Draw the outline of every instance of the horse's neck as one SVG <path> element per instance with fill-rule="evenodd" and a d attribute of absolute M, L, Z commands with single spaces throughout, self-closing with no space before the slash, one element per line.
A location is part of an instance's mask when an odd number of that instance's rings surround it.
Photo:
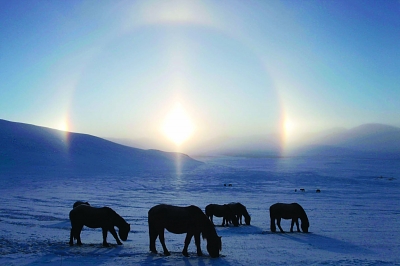
<path fill-rule="evenodd" d="M 308 218 L 304 210 L 302 210 L 301 214 L 300 212 L 300 217 L 299 217 L 302 222 L 302 223 L 307 222 L 308 224 Z"/>
<path fill-rule="evenodd" d="M 217 236 L 217 234 L 214 226 L 206 216 L 206 218 L 208 219 L 204 220 L 203 224 L 202 228 L 203 227 L 202 233 L 204 238 L 206 238 L 206 239 L 213 236 Z"/>
<path fill-rule="evenodd" d="M 119 214 L 115 213 L 115 224 L 118 228 L 125 224 L 126 224 L 126 222 Z"/>

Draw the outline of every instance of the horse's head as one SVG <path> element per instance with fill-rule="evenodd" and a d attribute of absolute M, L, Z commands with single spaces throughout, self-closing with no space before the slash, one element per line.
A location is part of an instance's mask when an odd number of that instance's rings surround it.
<path fill-rule="evenodd" d="M 219 251 L 223 250 L 222 249 L 222 244 L 221 237 L 217 236 L 216 237 L 208 238 L 207 241 L 207 250 L 209 254 L 212 258 L 216 258 L 219 257 Z"/>
<path fill-rule="evenodd" d="M 249 216 L 245 216 L 245 221 L 246 225 L 250 225 L 251 217 Z"/>
<path fill-rule="evenodd" d="M 129 223 L 125 223 L 123 226 L 119 227 L 119 233 L 118 231 L 119 236 L 122 241 L 126 241 L 128 237 L 128 235 L 130 231 L 130 225 Z"/>
<path fill-rule="evenodd" d="M 308 221 L 305 221 L 301 223 L 301 227 L 303 232 L 306 233 L 308 233 L 309 223 Z"/>

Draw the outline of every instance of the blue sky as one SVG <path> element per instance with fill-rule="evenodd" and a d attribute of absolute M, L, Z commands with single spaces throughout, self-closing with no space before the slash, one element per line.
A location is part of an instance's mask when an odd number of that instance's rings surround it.
<path fill-rule="evenodd" d="M 400 127 L 400 1 L 136 1 L 6 1 L 0 0 L 0 118 L 106 137 L 138 139 L 145 138 L 168 143 L 168 138 L 162 128 L 166 115 L 179 104 L 194 127 L 187 141 L 193 143 L 221 136 L 241 136 L 264 135 L 277 132 L 287 138 L 293 138 L 304 133 L 339 127 L 351 128 L 364 123 L 383 123 Z"/>

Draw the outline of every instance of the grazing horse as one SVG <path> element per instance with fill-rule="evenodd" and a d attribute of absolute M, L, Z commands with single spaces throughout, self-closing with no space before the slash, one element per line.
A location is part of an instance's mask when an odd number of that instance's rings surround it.
<path fill-rule="evenodd" d="M 275 220 L 277 220 L 277 224 L 280 230 L 283 234 L 284 232 L 280 224 L 282 218 L 285 219 L 292 219 L 291 225 L 290 232 L 293 232 L 294 223 L 296 223 L 297 231 L 300 232 L 298 220 L 300 217 L 301 223 L 301 227 L 303 232 L 307 234 L 309 226 L 309 221 L 307 216 L 303 208 L 297 203 L 286 204 L 284 203 L 277 203 L 272 205 L 271 205 L 269 210 L 270 212 L 270 216 L 271 222 L 270 227 L 272 232 L 276 232 Z"/>
<path fill-rule="evenodd" d="M 88 202 L 78 201 L 77 201 L 73 204 L 73 208 L 77 207 L 78 206 L 83 204 L 91 206 L 90 205 Z"/>
<path fill-rule="evenodd" d="M 246 208 L 243 204 L 239 203 L 229 203 L 228 205 L 232 210 L 234 214 L 240 222 L 241 225 L 242 223 L 242 216 L 244 216 L 246 225 L 250 225 L 251 219 L 251 218 Z"/>
<path fill-rule="evenodd" d="M 226 204 L 222 205 L 214 204 L 208 204 L 205 209 L 205 213 L 212 223 L 213 223 L 213 216 L 219 217 L 223 217 L 222 224 L 222 226 L 229 226 L 229 223 L 231 220 L 234 225 L 234 226 L 238 226 L 238 220 L 230 206 Z"/>
<path fill-rule="evenodd" d="M 84 225 L 91 228 L 102 228 L 103 240 L 103 246 L 109 247 L 109 245 L 106 240 L 108 231 L 112 234 L 116 241 L 118 245 L 122 245 L 122 244 L 118 237 L 114 228 L 114 226 L 119 228 L 118 234 L 122 241 L 126 241 L 130 230 L 130 225 L 119 215 L 115 211 L 108 207 L 96 208 L 86 204 L 82 204 L 77 206 L 70 211 L 69 216 L 71 223 L 70 241 L 69 243 L 72 247 L 73 243 L 73 239 L 77 239 L 77 245 L 82 245 L 80 234 Z"/>
<path fill-rule="evenodd" d="M 148 213 L 148 220 L 150 244 L 150 251 L 157 254 L 156 245 L 156 240 L 158 236 L 164 251 L 164 255 L 169 256 L 170 252 L 166 248 L 164 236 L 164 229 L 167 229 L 170 233 L 179 234 L 187 233 L 182 254 L 188 258 L 188 247 L 193 236 L 194 236 L 197 249 L 197 255 L 202 257 L 202 253 L 200 243 L 200 232 L 202 235 L 203 239 L 207 239 L 207 248 L 209 255 L 213 258 L 219 257 L 219 252 L 222 248 L 221 238 L 217 234 L 213 224 L 209 220 L 202 210 L 196 206 L 192 205 L 187 207 L 181 207 L 163 204 L 151 207 Z"/>

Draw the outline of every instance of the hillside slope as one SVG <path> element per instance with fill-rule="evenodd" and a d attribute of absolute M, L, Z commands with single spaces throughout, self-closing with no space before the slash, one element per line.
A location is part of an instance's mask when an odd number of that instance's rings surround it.
<path fill-rule="evenodd" d="M 53 129 L 28 124 L 11 122 L 4 120 L 0 120 L 0 167 L 1 173 L 35 173 L 39 174 L 51 172 L 64 173 L 87 174 L 128 174 L 140 172 L 176 171 L 178 164 L 182 171 L 198 166 L 202 163 L 195 160 L 184 154 L 164 152 L 155 150 L 144 150 L 125 146 L 93 136 L 85 134 L 65 132 Z"/>

